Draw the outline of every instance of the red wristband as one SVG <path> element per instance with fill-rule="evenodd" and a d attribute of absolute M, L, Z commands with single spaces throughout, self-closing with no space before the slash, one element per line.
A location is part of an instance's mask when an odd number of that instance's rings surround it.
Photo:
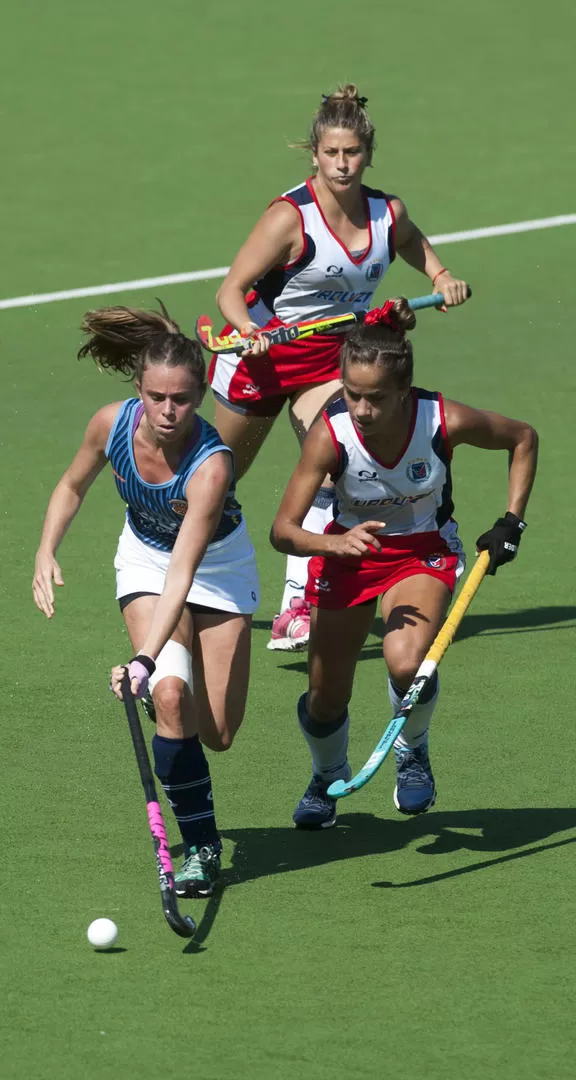
<path fill-rule="evenodd" d="M 439 276 L 440 276 L 444 273 L 450 271 L 447 271 L 447 268 L 442 267 L 434 276 L 432 279 L 433 288 L 434 287 Z"/>

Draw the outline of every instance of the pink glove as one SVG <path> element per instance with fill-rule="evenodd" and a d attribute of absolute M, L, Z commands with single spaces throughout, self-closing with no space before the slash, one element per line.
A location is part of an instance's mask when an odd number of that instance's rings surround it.
<path fill-rule="evenodd" d="M 131 660 L 127 667 L 128 676 L 132 687 L 133 681 L 137 679 L 138 683 L 136 690 L 131 690 L 137 698 L 142 698 L 146 695 L 150 676 L 154 673 L 156 666 L 154 660 L 148 656 L 142 655 L 138 655 Z"/>

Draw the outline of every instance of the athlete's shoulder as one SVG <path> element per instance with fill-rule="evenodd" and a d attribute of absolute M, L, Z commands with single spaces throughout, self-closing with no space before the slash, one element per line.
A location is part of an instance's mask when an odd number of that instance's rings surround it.
<path fill-rule="evenodd" d="M 287 196 L 281 195 L 276 198 L 268 205 L 256 227 L 264 228 L 266 237 L 283 241 L 300 229 L 301 225 L 300 205 Z"/>
<path fill-rule="evenodd" d="M 222 442 L 216 431 L 215 433 L 218 437 L 212 442 L 202 444 L 202 449 L 206 451 L 206 457 L 201 453 L 187 471 L 185 482 L 186 490 L 190 484 L 195 488 L 209 488 L 219 491 L 223 484 L 228 488 L 233 477 L 233 459 L 232 452 Z"/>
<path fill-rule="evenodd" d="M 121 410 L 126 407 L 126 402 L 121 401 L 108 404 L 96 412 L 88 423 L 86 431 L 86 439 L 91 442 L 100 443 L 105 446 L 111 431 L 116 421 Z"/>
<path fill-rule="evenodd" d="M 339 446 L 327 414 L 327 410 L 324 410 L 311 426 L 304 441 L 302 449 L 302 457 L 307 463 L 317 467 L 324 468 L 325 473 L 333 473 L 339 460 Z"/>

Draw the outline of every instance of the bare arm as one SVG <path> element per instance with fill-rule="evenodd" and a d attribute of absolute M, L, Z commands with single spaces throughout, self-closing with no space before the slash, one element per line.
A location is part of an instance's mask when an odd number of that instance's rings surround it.
<path fill-rule="evenodd" d="M 245 297 L 254 282 L 275 266 L 282 266 L 296 258 L 300 252 L 302 245 L 300 217 L 295 207 L 285 201 L 277 201 L 267 209 L 238 253 L 216 296 L 218 305 L 225 319 L 244 336 L 249 336 L 256 326 L 252 321 Z M 267 350 L 267 342 L 264 338 L 253 351 L 256 355 Z"/>
<path fill-rule="evenodd" d="M 509 459 L 508 494 L 507 510 L 518 518 L 523 519 L 537 468 L 538 438 L 536 431 L 529 424 L 488 411 L 478 410 L 454 401 L 445 400 L 444 404 L 448 438 L 452 446 L 464 444 L 488 450 L 508 450 Z"/>
<path fill-rule="evenodd" d="M 50 619 L 54 613 L 53 582 L 61 586 L 63 582 L 61 570 L 55 558 L 56 551 L 72 521 L 77 513 L 88 490 L 107 462 L 105 454 L 106 442 L 121 403 L 114 403 L 103 408 L 92 418 L 86 430 L 83 442 L 73 461 L 56 486 L 50 499 L 45 517 L 40 543 L 36 556 L 33 589 L 34 600 L 38 608 Z"/>
<path fill-rule="evenodd" d="M 186 487 L 188 507 L 170 558 L 163 591 L 155 607 L 151 625 L 139 652 L 155 659 L 172 634 L 178 623 L 196 571 L 215 532 L 220 520 L 232 477 L 232 459 L 229 453 L 224 451 L 213 454 L 200 466 L 190 479 Z"/>
<path fill-rule="evenodd" d="M 398 198 L 392 195 L 390 200 L 396 221 L 396 248 L 399 255 L 412 267 L 427 275 L 434 285 L 434 292 L 443 292 L 447 307 L 464 303 L 467 298 L 467 283 L 454 278 L 448 270 L 444 268 L 429 241 L 414 222 L 410 219 L 405 204 Z"/>
<path fill-rule="evenodd" d="M 381 545 L 373 534 L 382 528 L 382 522 L 367 522 L 350 530 L 342 535 L 318 535 L 302 528 L 302 523 L 326 475 L 335 473 L 338 467 L 338 455 L 324 419 L 320 417 L 310 430 L 303 444 L 301 456 L 287 487 L 271 530 L 270 539 L 273 546 L 279 551 L 300 556 L 319 555 L 341 556 L 360 555 L 367 551 L 369 543 L 378 550 Z"/>

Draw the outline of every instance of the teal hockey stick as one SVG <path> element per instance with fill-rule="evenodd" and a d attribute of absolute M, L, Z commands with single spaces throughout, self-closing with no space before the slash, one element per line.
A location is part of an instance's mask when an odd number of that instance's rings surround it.
<path fill-rule="evenodd" d="M 296 340 L 334 331 L 343 330 L 350 326 L 363 323 L 366 312 L 349 312 L 279 327 L 263 332 L 269 337 L 271 345 L 284 344 Z M 244 339 L 235 331 L 228 335 L 215 336 L 212 321 L 209 316 L 202 315 L 196 321 L 195 334 L 200 343 L 208 352 L 224 354 L 240 353 L 250 348 L 254 343 L 254 338 Z M 409 307 L 413 310 L 444 306 L 444 296 L 440 293 L 433 293 L 408 300 Z M 471 288 L 467 286 L 467 296 L 471 297 Z"/>
<path fill-rule="evenodd" d="M 336 780 L 328 787 L 328 796 L 337 799 L 347 796 L 358 790 L 370 781 L 382 764 L 404 726 L 411 711 L 418 702 L 424 688 L 436 671 L 484 577 L 489 564 L 490 555 L 484 550 L 479 556 L 448 616 L 419 668 L 411 685 L 405 695 L 396 714 L 389 724 L 368 760 L 358 773 L 348 781 Z"/>

